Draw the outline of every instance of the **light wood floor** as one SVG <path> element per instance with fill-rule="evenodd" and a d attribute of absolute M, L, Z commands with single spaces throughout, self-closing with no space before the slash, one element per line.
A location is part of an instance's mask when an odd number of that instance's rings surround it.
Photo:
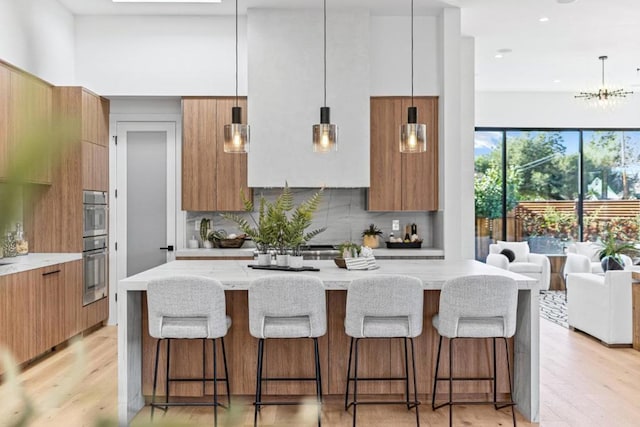
<path fill-rule="evenodd" d="M 638 426 L 640 421 L 640 353 L 631 349 L 608 349 L 585 335 L 568 330 L 541 319 L 541 427 Z M 0 386 L 0 426 L 13 425 L 25 414 L 21 393 L 29 397 L 36 411 L 32 426 L 96 426 L 98 419 L 112 420 L 106 426 L 115 426 L 117 383 L 116 348 L 116 327 L 105 327 L 85 338 L 83 343 L 84 351 L 77 360 L 77 349 L 72 346 L 53 354 L 19 375 L 20 389 L 13 388 L 7 383 Z M 362 426 L 415 426 L 415 415 L 401 406 L 385 405 L 361 407 L 358 412 L 358 424 Z M 490 406 L 456 407 L 454 425 L 487 426 L 508 426 L 512 423 L 508 410 L 496 411 Z M 294 426 L 315 425 L 315 408 L 308 405 L 300 414 L 297 407 L 269 407 L 262 410 L 260 426 Z M 212 408 L 172 408 L 165 418 L 159 410 L 154 425 L 213 425 Z M 341 399 L 328 398 L 323 408 L 323 426 L 351 426 L 351 414 L 343 412 Z M 220 426 L 252 426 L 253 409 L 245 400 L 243 404 L 236 404 L 232 419 Z M 426 426 L 447 426 L 447 408 L 433 412 L 427 404 L 421 406 L 421 425 Z M 149 425 L 149 411 L 146 407 L 133 422 L 135 426 Z M 523 421 L 519 415 L 518 426 L 534 425 Z M 220 409 L 221 421 L 227 412 Z M 304 423 L 305 415 L 310 422 Z"/>

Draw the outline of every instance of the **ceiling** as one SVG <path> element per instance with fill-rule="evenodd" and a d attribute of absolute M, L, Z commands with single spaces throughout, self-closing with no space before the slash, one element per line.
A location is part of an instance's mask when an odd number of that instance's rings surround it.
<path fill-rule="evenodd" d="M 626 88 L 640 92 L 640 50 L 638 46 L 640 35 L 640 2 L 636 0 L 577 0 L 568 4 L 561 4 L 556 0 L 414 0 L 417 15 L 433 15 L 442 7 L 462 7 L 462 33 L 475 37 L 476 51 L 476 89 L 482 91 L 575 91 L 595 88 L 601 80 L 601 65 L 598 57 L 605 54 L 610 58 L 605 63 L 607 83 L 622 85 Z M 235 1 L 225 0 L 220 4 L 132 4 L 114 3 L 110 0 L 58 0 L 73 13 L 79 15 L 226 15 L 234 13 Z M 387 0 L 328 0 L 328 8 L 369 8 L 372 15 L 409 15 L 409 1 Z M 249 8 L 321 8 L 321 0 L 239 0 L 239 7 L 242 14 Z M 499 49 L 511 49 L 500 59 L 494 58 Z M 542 17 L 548 18 L 548 22 L 539 22 Z"/>

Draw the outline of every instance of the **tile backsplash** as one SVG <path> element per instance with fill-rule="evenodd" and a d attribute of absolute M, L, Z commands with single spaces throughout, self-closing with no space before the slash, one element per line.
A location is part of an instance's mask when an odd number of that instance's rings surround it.
<path fill-rule="evenodd" d="M 383 231 L 383 240 L 387 240 L 391 229 L 393 220 L 400 220 L 400 231 L 393 232 L 397 236 L 404 234 L 405 225 L 415 223 L 417 227 L 418 233 L 423 240 L 423 247 L 433 247 L 433 220 L 436 213 L 428 212 L 372 212 L 365 210 L 366 202 L 366 190 L 361 188 L 345 189 L 330 188 L 324 190 L 324 195 L 320 207 L 316 212 L 310 230 L 327 226 L 327 230 L 312 239 L 309 244 L 335 244 L 345 241 L 361 242 L 361 232 L 372 223 Z M 208 218 L 212 220 L 212 229 L 223 229 L 229 233 L 239 233 L 235 224 L 224 219 L 216 212 L 187 212 L 186 227 L 186 239 L 199 238 L 199 223 L 202 218 Z M 254 205 L 258 206 L 261 194 L 268 200 L 274 200 L 283 190 L 276 188 L 255 188 L 254 193 Z M 296 204 L 309 199 L 318 189 L 300 188 L 292 189 Z M 248 213 L 242 213 L 248 220 Z"/>

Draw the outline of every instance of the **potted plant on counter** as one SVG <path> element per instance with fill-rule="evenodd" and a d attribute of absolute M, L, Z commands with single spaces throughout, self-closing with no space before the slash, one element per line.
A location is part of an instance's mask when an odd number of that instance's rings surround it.
<path fill-rule="evenodd" d="M 373 224 L 370 224 L 369 227 L 362 232 L 363 241 L 363 245 L 373 249 L 379 247 L 379 236 L 382 235 L 382 231 L 377 227 Z"/>
<path fill-rule="evenodd" d="M 604 238 L 600 243 L 601 247 L 599 254 L 603 271 L 605 272 L 609 270 L 623 270 L 625 265 L 624 261 L 621 255 L 625 255 L 632 256 L 638 253 L 634 242 L 622 242 L 616 239 L 616 236 L 612 233 L 607 233 Z"/>
<path fill-rule="evenodd" d="M 293 268 L 301 268 L 303 260 L 301 250 L 301 246 L 305 244 L 314 237 L 326 230 L 326 226 L 306 233 L 306 229 L 312 224 L 313 214 L 317 209 L 322 199 L 323 190 L 322 189 L 317 192 L 308 200 L 300 204 L 293 210 L 284 227 L 283 227 L 286 244 L 290 249 L 291 253 L 289 257 L 289 266 Z M 286 186 L 285 191 L 291 192 Z"/>
<path fill-rule="evenodd" d="M 213 247 L 212 241 L 209 240 L 209 236 L 211 225 L 211 220 L 207 218 L 203 218 L 200 222 L 200 237 L 204 248 L 209 249 Z"/>
<path fill-rule="evenodd" d="M 241 189 L 241 195 L 245 211 L 250 213 L 249 217 L 253 225 L 243 216 L 233 213 L 228 213 L 222 214 L 222 217 L 237 224 L 241 231 L 252 239 L 258 252 L 258 265 L 271 265 L 271 256 L 270 249 L 276 242 L 275 238 L 276 234 L 275 223 L 268 213 L 273 209 L 270 203 L 261 195 L 258 211 L 257 221 L 252 214 L 254 210 L 254 204 L 252 200 L 247 199 L 243 191 Z"/>

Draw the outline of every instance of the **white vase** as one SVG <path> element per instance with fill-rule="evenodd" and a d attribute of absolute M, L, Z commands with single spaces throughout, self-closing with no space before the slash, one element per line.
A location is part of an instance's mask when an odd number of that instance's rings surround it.
<path fill-rule="evenodd" d="M 271 265 L 271 254 L 269 253 L 258 253 L 257 257 L 257 261 L 258 265 L 263 266 L 267 266 Z"/>
<path fill-rule="evenodd" d="M 294 268 L 302 268 L 303 266 L 303 256 L 297 256 L 289 255 L 289 267 Z"/>
<path fill-rule="evenodd" d="M 206 239 L 203 243 L 203 247 L 207 249 L 209 249 L 213 248 L 213 243 L 211 241 L 207 240 Z"/>
<path fill-rule="evenodd" d="M 277 266 L 286 267 L 289 265 L 289 255 L 287 254 L 277 254 L 276 257 L 276 262 Z"/>

